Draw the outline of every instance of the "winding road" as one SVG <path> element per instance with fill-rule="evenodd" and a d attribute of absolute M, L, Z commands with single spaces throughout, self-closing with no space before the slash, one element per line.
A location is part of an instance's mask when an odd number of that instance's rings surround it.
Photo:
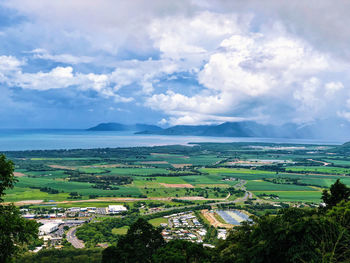
<path fill-rule="evenodd" d="M 69 229 L 66 235 L 66 238 L 68 242 L 72 244 L 74 248 L 76 248 L 80 249 L 85 247 L 84 242 L 78 239 L 75 234 L 76 232 L 77 227 L 73 227 Z"/>

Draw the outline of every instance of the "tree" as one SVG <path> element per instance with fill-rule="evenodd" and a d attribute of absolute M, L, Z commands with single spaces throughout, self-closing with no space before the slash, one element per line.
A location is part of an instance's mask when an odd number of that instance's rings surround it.
<path fill-rule="evenodd" d="M 232 230 L 227 239 L 218 245 L 219 262 L 235 262 L 239 263 L 248 262 L 277 262 L 281 263 L 286 262 L 347 262 L 350 256 L 350 251 L 348 248 L 350 240 L 350 232 L 336 217 L 344 214 L 340 208 L 332 217 L 324 213 L 320 213 L 315 209 L 287 208 L 289 209 L 282 209 L 277 216 L 267 215 L 254 219 L 254 223 L 250 222 L 246 222 L 242 225 Z"/>
<path fill-rule="evenodd" d="M 140 218 L 134 223 L 130 227 L 130 228 L 125 236 L 121 236 L 118 242 L 116 247 L 110 247 L 103 251 L 103 255 L 102 262 L 105 263 L 124 262 L 128 263 L 129 262 L 136 263 L 151 262 L 152 256 L 158 248 L 162 247 L 165 243 L 165 242 L 161 234 L 161 229 L 155 228 L 144 219 Z"/>
<path fill-rule="evenodd" d="M 14 176 L 13 171 L 14 173 L 14 165 L 12 161 L 6 159 L 5 155 L 0 155 L 0 202 L 3 202 L 3 197 L 5 194 L 5 190 L 7 189 L 11 189 L 15 186 L 14 185 L 17 180 Z"/>
<path fill-rule="evenodd" d="M 343 200 L 345 201 L 349 201 L 350 199 L 350 188 L 348 188 L 345 184 L 341 183 L 339 179 L 337 179 L 337 181 L 332 185 L 331 186 L 329 191 L 325 190 L 323 191 L 322 195 L 322 199 L 326 205 L 326 208 L 329 209 L 333 207 Z"/>
<path fill-rule="evenodd" d="M 158 249 L 154 255 L 152 262 L 157 263 L 182 263 L 186 262 L 191 263 L 207 263 L 212 262 L 211 258 L 211 254 L 209 250 L 204 248 L 201 244 L 197 244 L 190 242 L 182 240 L 175 240 L 171 241 L 164 246 Z"/>
<path fill-rule="evenodd" d="M 14 170 L 14 166 L 12 161 L 6 159 L 5 155 L 1 155 L 0 158 L 0 262 L 9 262 L 11 258 L 16 252 L 20 250 L 21 246 L 27 243 L 33 239 L 37 238 L 38 228 L 38 224 L 34 221 L 30 221 L 23 218 L 20 213 L 17 207 L 13 205 L 3 205 L 3 197 L 5 194 L 5 190 L 13 187 L 16 181 L 17 181 L 13 174 Z"/>

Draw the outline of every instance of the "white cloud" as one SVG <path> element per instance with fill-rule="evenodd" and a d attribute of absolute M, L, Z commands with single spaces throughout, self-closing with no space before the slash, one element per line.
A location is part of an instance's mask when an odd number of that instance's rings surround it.
<path fill-rule="evenodd" d="M 25 64 L 25 63 L 12 56 L 0 56 L 0 82 L 4 82 L 8 81 L 8 74 L 12 74 L 17 71 L 20 70 L 21 66 Z"/>
<path fill-rule="evenodd" d="M 40 71 L 35 73 L 30 73 L 22 72 L 19 61 L 14 58 L 7 58 L 7 63 L 9 66 L 4 70 L 0 67 L 0 81 L 10 86 L 15 86 L 27 89 L 43 91 L 52 89 L 75 88 L 82 90 L 93 90 L 106 97 L 113 97 L 116 102 L 130 102 L 134 99 L 129 97 L 124 97 L 118 94 L 116 89 L 111 84 L 112 79 L 110 75 L 89 73 L 87 74 L 75 73 L 72 67 L 57 67 L 47 72 Z M 8 72 L 11 67 L 12 65 L 13 72 Z M 5 65 L 4 59 L 2 64 Z"/>
<path fill-rule="evenodd" d="M 171 17 L 156 19 L 152 22 L 149 28 L 151 39 L 154 39 L 154 46 L 160 50 L 162 57 L 171 58 L 177 60 L 181 58 L 190 59 L 202 59 L 207 57 L 209 53 L 216 48 L 222 40 L 222 39 L 231 35 L 240 33 L 247 28 L 249 17 L 246 18 L 247 21 L 239 22 L 239 16 L 235 14 L 222 14 L 207 12 L 201 12 L 192 17 L 182 16 Z"/>
<path fill-rule="evenodd" d="M 0 56 L 0 70 L 1 72 L 8 71 L 15 71 L 19 70 L 21 66 L 25 64 L 24 62 L 19 60 L 16 58 L 12 56 Z"/>
<path fill-rule="evenodd" d="M 343 89 L 344 89 L 344 87 L 343 83 L 342 83 L 338 81 L 336 82 L 330 82 L 325 85 L 326 92 L 325 95 L 327 96 L 331 96 Z"/>
<path fill-rule="evenodd" d="M 337 62 L 328 55 L 316 50 L 306 42 L 285 32 L 275 32 L 282 30 L 278 27 L 266 33 L 251 33 L 244 30 L 238 31 L 222 40 L 220 45 L 210 55 L 202 70 L 198 74 L 198 81 L 206 89 L 195 95 L 189 96 L 169 90 L 165 93 L 158 93 L 147 99 L 146 105 L 154 109 L 162 111 L 170 115 L 169 122 L 173 124 L 207 123 L 237 119 L 257 119 L 261 121 L 267 120 L 276 122 L 301 121 L 307 121 L 324 116 L 331 98 L 335 98 L 343 88 L 343 84 L 339 81 L 326 82 L 323 78 L 323 74 L 332 72 L 330 65 Z M 285 109 L 281 109 L 281 112 L 276 112 L 275 107 L 277 100 L 281 105 L 285 103 Z M 332 109 L 331 114 L 336 114 Z M 292 120 L 287 118 L 293 116 Z"/>
<path fill-rule="evenodd" d="M 50 89 L 65 88 L 75 84 L 75 80 L 72 67 L 57 67 L 48 72 L 28 73 L 23 73 L 20 71 L 15 74 L 14 79 L 11 81 L 13 86 L 14 85 L 27 89 L 46 90 Z"/>
<path fill-rule="evenodd" d="M 39 59 L 50 60 L 63 63 L 75 65 L 75 64 L 86 63 L 90 63 L 94 60 L 92 57 L 84 56 L 76 56 L 69 54 L 62 54 L 54 55 L 50 54 L 47 50 L 43 49 L 35 49 L 30 52 L 27 52 L 33 54 L 33 57 Z"/>

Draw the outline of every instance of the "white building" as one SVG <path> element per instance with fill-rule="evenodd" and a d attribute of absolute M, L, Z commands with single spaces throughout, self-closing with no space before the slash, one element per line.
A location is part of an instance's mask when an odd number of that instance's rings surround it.
<path fill-rule="evenodd" d="M 111 214 L 115 214 L 127 211 L 127 208 L 122 205 L 109 205 L 108 208 L 108 213 Z"/>
<path fill-rule="evenodd" d="M 59 222 L 49 222 L 51 223 L 47 223 L 39 227 L 39 234 L 42 235 L 46 235 L 52 232 L 56 231 L 61 223 Z"/>
<path fill-rule="evenodd" d="M 227 231 L 226 229 L 218 229 L 218 237 L 217 235 L 218 239 L 222 239 L 225 240 L 226 239 Z"/>

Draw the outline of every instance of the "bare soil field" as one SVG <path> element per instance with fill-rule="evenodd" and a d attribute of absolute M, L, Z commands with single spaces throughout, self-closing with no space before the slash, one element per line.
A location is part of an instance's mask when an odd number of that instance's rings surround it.
<path fill-rule="evenodd" d="M 228 224 L 224 224 L 220 222 L 216 219 L 214 214 L 211 212 L 207 210 L 201 210 L 202 215 L 208 220 L 210 224 L 217 228 L 218 227 L 228 228 L 232 228 L 233 226 L 234 225 Z"/>
<path fill-rule="evenodd" d="M 182 168 L 190 166 L 192 166 L 192 164 L 170 164 L 175 168 Z"/>
<path fill-rule="evenodd" d="M 194 188 L 194 186 L 190 184 L 174 184 L 160 183 L 162 185 L 168 188 Z"/>
<path fill-rule="evenodd" d="M 24 201 L 15 202 L 14 204 L 18 206 L 27 205 L 32 205 L 39 204 L 43 203 L 43 200 L 22 200 Z"/>
<path fill-rule="evenodd" d="M 13 176 L 20 177 L 26 176 L 26 174 L 19 172 L 14 172 L 13 174 L 15 175 Z"/>

